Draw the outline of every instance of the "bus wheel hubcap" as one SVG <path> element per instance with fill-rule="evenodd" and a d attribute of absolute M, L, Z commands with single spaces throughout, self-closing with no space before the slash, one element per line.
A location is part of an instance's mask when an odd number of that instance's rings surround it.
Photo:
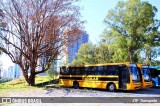
<path fill-rule="evenodd" d="M 113 91 L 114 89 L 114 85 L 110 85 L 110 90 Z"/>

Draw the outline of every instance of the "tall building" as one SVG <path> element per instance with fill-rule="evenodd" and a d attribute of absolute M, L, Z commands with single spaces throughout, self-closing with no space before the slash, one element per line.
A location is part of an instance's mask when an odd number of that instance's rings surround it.
<path fill-rule="evenodd" d="M 14 77 L 12 78 L 18 78 L 23 76 L 22 71 L 22 70 L 18 64 L 14 64 L 13 69 L 14 73 Z"/>
<path fill-rule="evenodd" d="M 22 71 L 18 64 L 14 64 L 14 66 L 10 66 L 9 65 L 8 70 L 3 70 L 3 78 L 9 78 L 16 79 L 20 77 L 23 77 Z"/>
<path fill-rule="evenodd" d="M 0 79 L 2 78 L 2 74 L 1 76 L 2 70 L 2 62 L 0 60 Z"/>
<path fill-rule="evenodd" d="M 9 66 L 7 72 L 7 77 L 10 78 L 14 78 L 14 75 L 13 66 Z"/>
<path fill-rule="evenodd" d="M 80 37 L 78 40 L 73 43 L 74 42 L 69 42 L 68 45 L 68 61 L 70 64 L 75 57 L 76 57 L 76 53 L 77 53 L 81 45 L 87 43 L 89 38 L 89 36 L 85 31 Z"/>

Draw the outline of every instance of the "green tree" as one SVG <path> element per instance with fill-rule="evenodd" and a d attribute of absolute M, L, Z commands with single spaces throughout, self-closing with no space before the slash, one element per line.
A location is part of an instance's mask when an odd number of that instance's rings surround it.
<path fill-rule="evenodd" d="M 101 42 L 109 47 L 111 54 L 110 54 L 112 58 L 110 58 L 111 60 L 111 62 L 124 62 L 129 61 L 129 57 L 127 51 L 124 39 L 120 37 L 124 37 L 123 36 L 119 37 L 117 37 L 117 32 L 109 30 L 105 30 L 101 36 Z"/>
<path fill-rule="evenodd" d="M 59 73 L 55 70 L 52 70 L 50 69 L 46 71 L 46 73 L 49 79 L 52 80 L 57 78 L 58 74 Z"/>
<path fill-rule="evenodd" d="M 72 61 L 71 65 L 76 66 L 84 66 L 85 64 L 84 60 L 83 62 L 82 60 L 84 59 L 74 58 Z"/>
<path fill-rule="evenodd" d="M 48 78 L 52 80 L 57 78 L 58 74 L 57 67 L 56 67 L 57 65 L 57 61 L 53 61 L 51 67 L 50 65 L 50 69 L 47 70 L 46 73 L 48 77 Z"/>
<path fill-rule="evenodd" d="M 112 37 L 113 35 L 115 40 L 116 39 L 115 45 L 116 43 L 116 48 L 119 48 L 119 50 L 117 50 L 115 54 L 118 56 L 119 52 L 120 53 L 123 55 L 122 51 L 123 53 L 129 57 L 125 57 L 127 61 L 129 59 L 130 62 L 134 62 L 137 61 L 137 54 L 143 46 L 145 42 L 143 42 L 147 39 L 145 39 L 148 32 L 153 32 L 153 30 L 149 30 L 154 27 L 155 23 L 154 25 L 155 20 L 154 18 L 157 11 L 156 7 L 154 6 L 153 6 L 147 2 L 142 2 L 139 0 L 127 0 L 126 2 L 120 1 L 115 8 L 115 9 L 109 11 L 108 15 L 106 17 L 104 22 L 106 23 L 108 27 L 110 32 L 112 32 Z"/>
<path fill-rule="evenodd" d="M 105 44 L 101 43 L 103 44 L 99 44 L 96 48 L 94 52 L 95 54 L 95 59 L 96 63 L 108 63 L 114 61 L 112 59 L 113 53 L 112 49 L 109 45 Z"/>
<path fill-rule="evenodd" d="M 76 55 L 78 56 L 74 59 L 73 58 L 72 65 L 77 65 L 75 66 L 79 65 L 90 64 L 95 64 L 96 62 L 95 57 L 95 53 L 94 53 L 96 45 L 95 45 L 91 43 L 85 43 L 87 44 L 82 44 Z"/>
<path fill-rule="evenodd" d="M 86 64 L 97 64 L 106 63 L 113 62 L 112 58 L 113 54 L 112 47 L 109 45 L 101 43 L 102 44 L 96 45 L 95 45 L 91 43 L 88 43 L 81 45 L 80 49 L 79 49 L 77 54 L 76 54 L 77 56 L 74 60 L 73 58 L 72 65 L 77 66 L 82 66 Z"/>
<path fill-rule="evenodd" d="M 152 26 L 146 35 L 145 40 L 143 47 L 142 51 L 143 49 L 145 51 L 145 55 L 146 59 L 145 57 L 146 63 L 147 63 L 151 65 L 152 65 L 153 61 L 153 59 L 157 58 L 158 54 L 156 49 L 154 48 L 158 46 L 159 46 L 160 42 L 160 39 L 158 35 L 159 35 L 159 32 L 157 31 L 160 25 L 160 22 L 159 21 L 155 21 L 155 23 L 153 24 L 155 24 L 153 28 Z"/>

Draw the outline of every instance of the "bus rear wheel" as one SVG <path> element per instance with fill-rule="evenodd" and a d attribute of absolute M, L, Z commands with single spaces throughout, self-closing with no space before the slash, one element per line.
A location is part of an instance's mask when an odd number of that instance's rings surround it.
<path fill-rule="evenodd" d="M 110 83 L 107 87 L 107 90 L 111 92 L 114 92 L 116 89 L 116 87 L 114 83 Z"/>
<path fill-rule="evenodd" d="M 76 89 L 80 88 L 79 87 L 79 85 L 77 81 L 74 81 L 73 83 L 73 87 Z"/>

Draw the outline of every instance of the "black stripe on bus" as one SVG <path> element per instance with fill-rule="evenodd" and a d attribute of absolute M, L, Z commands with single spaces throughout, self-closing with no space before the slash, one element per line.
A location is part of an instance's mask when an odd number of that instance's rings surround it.
<path fill-rule="evenodd" d="M 98 81 L 118 81 L 118 78 L 98 78 Z M 82 77 L 60 77 L 60 79 L 67 79 L 78 80 L 82 80 Z M 93 77 L 88 77 L 91 78 Z"/>
<path fill-rule="evenodd" d="M 74 80 L 72 79 L 77 80 L 82 80 L 82 77 L 61 77 L 58 79 L 71 79 Z"/>
<path fill-rule="evenodd" d="M 118 78 L 98 78 L 99 81 L 118 81 Z"/>

